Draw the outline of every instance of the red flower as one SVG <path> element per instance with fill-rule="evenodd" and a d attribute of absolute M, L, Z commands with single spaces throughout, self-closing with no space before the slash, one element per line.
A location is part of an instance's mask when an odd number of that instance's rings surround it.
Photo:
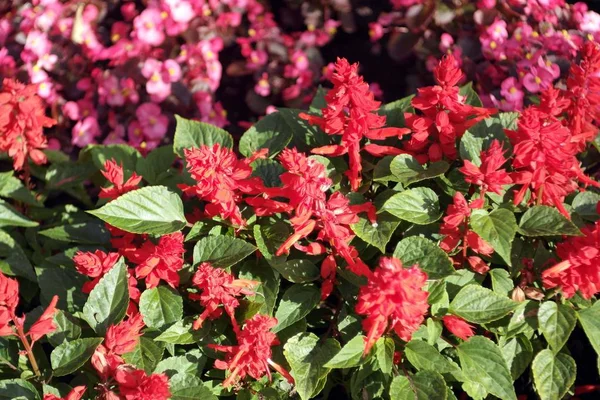
<path fill-rule="evenodd" d="M 133 172 L 131 177 L 126 181 L 124 181 L 124 174 L 123 167 L 117 164 L 115 160 L 111 159 L 112 160 L 106 160 L 102 173 L 108 181 L 114 185 L 107 188 L 101 188 L 101 191 L 99 195 L 100 198 L 115 199 L 121 195 L 130 191 L 138 189 L 138 186 L 142 179 L 142 177 Z"/>
<path fill-rule="evenodd" d="M 47 334 L 54 332 L 57 328 L 54 322 L 54 316 L 57 310 L 56 305 L 58 300 L 58 296 L 54 296 L 46 309 L 43 313 L 38 319 L 31 327 L 28 332 L 28 334 L 32 340 L 32 344 Z"/>
<path fill-rule="evenodd" d="M 138 370 L 128 365 L 123 365 L 118 367 L 114 377 L 118 384 L 121 397 L 127 400 L 168 400 L 171 395 L 169 388 L 169 384 L 168 377 L 164 374 L 152 374 L 148 376 L 144 370 Z"/>
<path fill-rule="evenodd" d="M 136 278 L 145 278 L 146 285 L 149 289 L 158 286 L 160 280 L 164 280 L 169 285 L 174 288 L 179 285 L 179 277 L 178 272 L 184 265 L 183 255 L 185 251 L 183 245 L 184 236 L 181 232 L 176 232 L 171 234 L 165 235 L 160 238 L 157 245 L 147 239 L 140 248 L 132 252 L 129 256 L 130 261 L 138 264 L 135 270 Z"/>
<path fill-rule="evenodd" d="M 141 314 L 138 313 L 116 325 L 111 325 L 107 330 L 105 339 L 103 344 L 109 352 L 120 355 L 133 351 L 139 342 L 139 338 L 141 335 L 141 329 L 145 326 Z"/>
<path fill-rule="evenodd" d="M 203 292 L 200 294 L 190 294 L 191 299 L 199 301 L 205 309 L 194 323 L 194 329 L 199 329 L 206 318 L 215 319 L 221 316 L 223 308 L 230 318 L 235 331 L 238 332 L 239 328 L 234 313 L 239 304 L 237 297 L 241 295 L 252 295 L 255 293 L 250 289 L 258 284 L 258 282 L 242 279 L 236 279 L 224 269 L 218 268 L 214 268 L 208 263 L 201 263 L 192 280 L 193 285 Z"/>
<path fill-rule="evenodd" d="M 86 390 L 86 386 L 78 386 L 74 388 L 63 398 L 57 396 L 53 394 L 46 394 L 43 396 L 43 400 L 78 400 L 82 398 Z"/>
<path fill-rule="evenodd" d="M 577 237 L 570 237 L 565 241 L 557 245 L 556 252 L 562 261 L 542 273 L 542 279 L 544 287 L 549 288 L 560 288 L 565 298 L 573 297 L 578 290 L 584 298 L 589 299 L 600 291 L 600 224 L 597 224 L 583 228 L 582 232 L 585 236 Z"/>
<path fill-rule="evenodd" d="M 276 370 L 293 383 L 293 378 L 282 368 L 271 360 L 272 351 L 270 347 L 279 343 L 275 334 L 270 331 L 277 323 L 277 319 L 264 315 L 256 314 L 249 320 L 245 324 L 243 328 L 237 335 L 238 345 L 232 346 L 215 345 L 211 344 L 209 347 L 226 353 L 225 361 L 216 360 L 214 366 L 219 369 L 226 369 L 230 371 L 230 375 L 223 382 L 223 387 L 228 387 L 249 375 L 257 380 L 261 378 L 266 374 L 270 377 L 269 364 Z"/>
<path fill-rule="evenodd" d="M 393 329 L 402 340 L 409 341 L 413 332 L 417 330 L 423 321 L 429 306 L 427 302 L 428 293 L 422 289 L 427 279 L 427 275 L 416 266 L 407 269 L 403 267 L 401 261 L 395 258 L 381 257 L 378 269 L 374 271 L 367 284 L 360 288 L 356 309 L 356 313 L 367 316 L 363 321 L 363 329 L 367 332 L 367 336 L 364 354 L 368 354 L 372 346 L 385 332 L 388 328 Z"/>
<path fill-rule="evenodd" d="M 73 258 L 77 272 L 95 279 L 84 284 L 82 289 L 83 293 L 90 293 L 93 288 L 97 285 L 101 277 L 102 277 L 115 265 L 119 258 L 119 253 L 106 253 L 100 250 L 96 250 L 94 253 L 78 251 Z"/>
<path fill-rule="evenodd" d="M 3 82 L 3 87 L 0 93 L 0 150 L 8 153 L 13 159 L 13 166 L 16 171 L 23 168 L 26 158 L 30 157 L 33 162 L 39 165 L 47 161 L 46 156 L 41 150 L 47 147 L 47 142 L 43 132 L 43 128 L 53 126 L 57 121 L 45 116 L 45 107 L 40 97 L 37 96 L 37 85 L 24 85 L 16 81 L 6 78 Z"/>
<path fill-rule="evenodd" d="M 7 310 L 13 315 L 15 311 L 18 304 L 19 298 L 19 286 L 17 280 L 6 277 L 0 270 L 0 310 Z"/>
<path fill-rule="evenodd" d="M 381 103 L 374 100 L 374 94 L 369 91 L 369 86 L 358 73 L 358 63 L 350 64 L 345 58 L 338 58 L 331 79 L 334 86 L 325 97 L 327 105 L 322 111 L 322 117 L 304 114 L 300 114 L 301 118 L 308 120 L 312 125 L 319 125 L 324 132 L 330 135 L 341 135 L 340 145 L 330 145 L 313 149 L 313 153 L 318 154 L 336 156 L 348 153 L 350 170 L 346 172 L 353 191 L 358 190 L 361 182 L 361 141 L 363 136 L 373 140 L 382 140 L 388 137 L 400 137 L 409 131 L 408 129 L 394 128 L 384 128 L 386 118 L 376 113 Z M 398 149 L 385 146 L 375 147 L 373 152 L 376 156 L 399 154 Z"/>
<path fill-rule="evenodd" d="M 453 315 L 445 315 L 442 319 L 444 326 L 453 334 L 463 340 L 466 340 L 470 337 L 474 335 L 474 327 L 461 318 Z"/>
<path fill-rule="evenodd" d="M 512 183 L 511 178 L 505 170 L 501 168 L 506 161 L 502 147 L 498 140 L 493 140 L 488 150 L 481 152 L 481 164 L 479 167 L 468 160 L 464 160 L 464 166 L 458 170 L 465 175 L 465 181 L 469 183 L 477 185 L 481 187 L 480 200 L 483 207 L 485 192 L 490 191 L 498 194 L 502 194 L 502 185 L 506 185 Z"/>
<path fill-rule="evenodd" d="M 197 182 L 195 186 L 180 185 L 181 190 L 190 195 L 195 195 L 208 203 L 205 207 L 205 214 L 210 217 L 219 215 L 224 219 L 229 219 L 233 225 L 244 226 L 245 222 L 241 215 L 239 207 L 243 194 L 260 194 L 264 190 L 262 182 L 258 177 L 252 177 L 252 169 L 249 165 L 256 159 L 266 157 L 266 148 L 249 158 L 239 160 L 233 151 L 218 144 L 215 144 L 211 147 L 204 145 L 200 148 L 186 149 L 185 154 L 188 169 L 191 175 Z"/>

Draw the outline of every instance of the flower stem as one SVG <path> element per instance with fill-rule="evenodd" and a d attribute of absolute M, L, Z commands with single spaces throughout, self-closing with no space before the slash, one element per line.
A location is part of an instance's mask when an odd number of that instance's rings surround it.
<path fill-rule="evenodd" d="M 27 338 L 23 328 L 23 325 L 18 322 L 17 318 L 13 314 L 12 318 L 14 323 L 17 330 L 17 334 L 23 345 L 26 351 L 27 355 L 32 367 L 33 371 L 37 377 L 40 377 L 41 375 L 38 365 L 32 350 L 32 347 Z"/>

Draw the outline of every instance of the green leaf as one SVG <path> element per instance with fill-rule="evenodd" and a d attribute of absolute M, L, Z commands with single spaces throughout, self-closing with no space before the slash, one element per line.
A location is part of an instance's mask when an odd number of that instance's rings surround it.
<path fill-rule="evenodd" d="M 439 351 L 433 346 L 422 340 L 414 339 L 406 344 L 405 351 L 405 356 L 412 365 L 419 370 L 435 371 L 444 374 L 449 373 L 456 374 L 460 374 L 460 369 L 457 365 L 441 355 Z"/>
<path fill-rule="evenodd" d="M 138 158 L 136 166 L 136 172 L 142 176 L 145 180 L 151 184 L 159 184 L 162 180 L 168 176 L 169 170 L 173 164 L 176 158 L 171 145 L 167 146 L 164 146 L 157 148 L 152 151 L 144 158 Z"/>
<path fill-rule="evenodd" d="M 459 292 L 450 304 L 449 308 L 450 312 L 470 322 L 479 324 L 491 322 L 500 319 L 515 309 L 518 304 L 505 296 L 502 296 L 486 288 L 476 285 L 466 285 Z"/>
<path fill-rule="evenodd" d="M 210 262 L 214 267 L 227 268 L 237 263 L 256 251 L 256 247 L 243 240 L 229 236 L 220 235 L 218 236 L 210 236 L 203 238 L 196 243 L 193 253 L 193 259 L 194 265 L 204 262 Z"/>
<path fill-rule="evenodd" d="M 421 181 L 434 178 L 443 174 L 449 169 L 449 164 L 444 161 L 433 162 L 426 169 L 418 162 L 416 158 L 408 154 L 402 154 L 394 157 L 390 165 L 390 170 L 396 180 L 406 186 Z"/>
<path fill-rule="evenodd" d="M 87 153 L 91 154 L 91 158 L 94 165 L 98 170 L 103 170 L 106 161 L 114 159 L 117 163 L 122 166 L 125 171 L 136 171 L 136 164 L 141 155 L 138 150 L 131 146 L 123 144 L 112 144 L 110 145 L 90 145 L 83 149 L 80 155 L 80 157 Z"/>
<path fill-rule="evenodd" d="M 529 340 L 523 335 L 518 335 L 518 336 L 505 340 L 501 340 L 500 347 L 502 354 L 509 368 L 513 380 L 516 380 L 527 369 L 533 358 L 533 347 Z"/>
<path fill-rule="evenodd" d="M 431 281 L 428 286 L 427 290 L 429 293 L 427 301 L 431 306 L 431 315 L 436 317 L 440 317 L 446 314 L 448 310 L 449 304 L 449 296 L 447 290 L 447 285 L 445 280 L 439 280 L 437 281 Z"/>
<path fill-rule="evenodd" d="M 433 242 L 422 237 L 416 236 L 412 236 L 404 239 L 399 242 L 394 252 L 393 256 L 401 260 L 403 264 L 406 268 L 416 264 L 424 271 L 428 274 L 429 279 L 438 279 L 450 275 L 455 272 L 452 262 L 446 253 Z"/>
<path fill-rule="evenodd" d="M 269 157 L 274 157 L 289 144 L 293 137 L 285 120 L 281 113 L 275 112 L 263 117 L 243 134 L 239 142 L 239 150 L 242 155 L 249 157 L 255 152 L 260 149 L 267 148 Z"/>
<path fill-rule="evenodd" d="M 82 367 L 92 355 L 96 349 L 102 342 L 104 338 L 85 338 L 83 339 L 77 339 L 69 342 L 65 342 L 54 349 L 51 354 L 51 363 L 55 376 L 62 376 L 70 374 Z"/>
<path fill-rule="evenodd" d="M 460 88 L 459 92 L 461 96 L 465 96 L 465 103 L 477 107 L 482 107 L 483 105 L 477 93 L 472 87 L 473 83 L 469 82 L 461 87 Z"/>
<path fill-rule="evenodd" d="M 55 331 L 47 335 L 47 339 L 52 345 L 56 347 L 67 341 L 72 341 L 79 338 L 81 335 L 81 328 L 77 319 L 73 317 L 70 313 L 58 309 L 54 316 L 53 322 L 56 327 Z"/>
<path fill-rule="evenodd" d="M 139 307 L 141 315 L 142 314 L 144 322 L 148 327 L 158 329 L 166 325 L 170 325 L 182 319 L 183 313 L 183 300 L 181 296 L 172 289 L 165 286 L 161 286 L 149 289 L 143 292 L 140 298 Z"/>
<path fill-rule="evenodd" d="M 207 358 L 198 348 L 187 352 L 183 355 L 165 358 L 159 362 L 154 370 L 155 373 L 164 373 L 168 376 L 171 377 L 177 374 L 187 374 L 199 376 L 204 368 Z"/>
<path fill-rule="evenodd" d="M 375 345 L 375 355 L 381 371 L 385 374 L 390 374 L 392 370 L 395 348 L 395 344 L 392 338 L 381 337 L 377 341 Z"/>
<path fill-rule="evenodd" d="M 6 275 L 23 277 L 32 282 L 36 282 L 37 278 L 34 270 L 27 256 L 19 244 L 15 240 L 12 235 L 8 234 L 2 230 L 0 230 L 0 270 Z"/>
<path fill-rule="evenodd" d="M 319 85 L 317 89 L 316 93 L 311 102 L 309 106 L 309 110 L 311 113 L 320 114 L 322 109 L 326 107 L 327 103 L 325 99 L 325 95 L 326 95 L 328 90 Z"/>
<path fill-rule="evenodd" d="M 90 293 L 88 299 L 83 308 L 83 315 L 85 319 L 95 332 L 100 336 L 104 336 L 108 327 L 118 323 L 125 317 L 129 301 L 128 276 L 126 266 L 122 256 L 117 263 L 101 278 L 99 282 Z"/>
<path fill-rule="evenodd" d="M 182 158 L 185 158 L 184 149 L 199 148 L 203 145 L 212 146 L 217 143 L 224 147 L 233 148 L 233 137 L 226 131 L 213 125 L 197 121 L 185 119 L 178 115 L 175 115 L 176 122 L 176 126 L 173 144 L 173 151 Z"/>
<path fill-rule="evenodd" d="M 179 196 L 163 186 L 149 186 L 126 193 L 98 209 L 88 212 L 113 226 L 128 232 L 140 234 L 144 233 L 158 235 L 168 234 L 181 230 L 187 223 L 184 213 L 182 200 Z"/>
<path fill-rule="evenodd" d="M 444 379 L 439 373 L 432 371 L 421 371 L 409 377 L 402 375 L 395 377 L 390 387 L 390 398 L 396 400 L 447 400 L 447 388 Z"/>
<path fill-rule="evenodd" d="M 493 291 L 503 296 L 507 296 L 511 293 L 514 288 L 514 283 L 510 277 L 510 274 L 506 270 L 499 268 L 493 268 L 489 271 L 492 281 L 492 285 Z"/>
<path fill-rule="evenodd" d="M 474 382 L 484 387 L 486 391 L 499 398 L 505 400 L 516 400 L 516 395 L 512 382 L 512 378 L 504 358 L 499 348 L 490 340 L 481 336 L 473 336 L 469 340 L 458 345 L 456 349 L 460 360 L 462 369 L 465 377 Z"/>
<path fill-rule="evenodd" d="M 556 303 L 552 301 L 546 301 L 541 304 L 538 312 L 539 328 L 543 334 L 546 340 L 552 349 L 554 353 L 558 353 L 566 343 L 576 324 L 576 314 L 574 310 L 566 305 Z"/>
<path fill-rule="evenodd" d="M 333 369 L 338 368 L 350 368 L 361 364 L 363 355 L 365 348 L 365 337 L 362 335 L 358 335 L 344 345 L 336 355 L 325 364 L 325 367 Z"/>
<path fill-rule="evenodd" d="M 277 187 L 281 185 L 280 175 L 286 171 L 281 164 L 274 160 L 270 159 L 257 159 L 251 164 L 253 171 L 252 175 L 258 177 L 262 180 L 266 187 Z"/>
<path fill-rule="evenodd" d="M 335 340 L 330 338 L 322 341 L 313 333 L 299 333 L 288 340 L 284 346 L 284 355 L 291 368 L 290 372 L 295 381 L 295 386 L 299 395 L 302 400 L 307 400 L 317 395 L 325 386 L 330 369 L 324 366 L 340 349 L 339 343 Z"/>
<path fill-rule="evenodd" d="M 39 231 L 38 234 L 58 241 L 85 244 L 110 244 L 110 235 L 103 222 L 96 220 L 92 220 L 86 222 L 63 225 Z"/>
<path fill-rule="evenodd" d="M 30 205 L 37 206 L 41 205 L 32 192 L 25 187 L 21 181 L 14 176 L 14 172 L 11 170 L 7 172 L 0 173 L 0 197 L 10 198 L 24 203 Z"/>
<path fill-rule="evenodd" d="M 471 215 L 470 224 L 473 231 L 479 235 L 484 240 L 491 245 L 499 256 L 510 266 L 511 262 L 510 256 L 512 244 L 517 228 L 515 217 L 513 213 L 505 209 L 496 209 L 490 213 L 483 210 L 474 210 Z"/>
<path fill-rule="evenodd" d="M 592 346 L 600 357 L 600 301 L 596 301 L 592 306 L 586 309 L 582 310 L 578 312 L 577 316 L 582 327 Z"/>
<path fill-rule="evenodd" d="M 377 221 L 374 226 L 364 213 L 359 214 L 359 221 L 355 224 L 351 225 L 353 232 L 361 239 L 367 243 L 379 249 L 383 253 L 385 253 L 386 246 L 401 221 L 397 217 L 385 212 L 377 215 Z"/>
<path fill-rule="evenodd" d="M 191 319 L 185 319 L 175 323 L 153 340 L 174 344 L 178 344 L 183 345 L 196 343 L 208 334 L 209 323 L 205 322 L 201 329 L 197 330 L 193 329 Z"/>
<path fill-rule="evenodd" d="M 123 357 L 126 363 L 133 365 L 139 369 L 143 369 L 147 373 L 152 373 L 162 358 L 164 350 L 164 344 L 155 342 L 150 338 L 142 336 L 138 344 L 132 352 L 124 354 Z"/>
<path fill-rule="evenodd" d="M 559 235 L 582 236 L 581 231 L 569 220 L 554 208 L 547 206 L 539 205 L 528 209 L 521 218 L 519 226 L 519 232 L 525 236 L 552 236 Z"/>
<path fill-rule="evenodd" d="M 275 317 L 278 321 L 278 325 L 273 328 L 273 332 L 278 332 L 303 318 L 319 304 L 320 300 L 320 290 L 311 284 L 295 284 L 286 290 L 282 297 L 276 312 Z"/>
<path fill-rule="evenodd" d="M 320 276 L 320 269 L 313 263 L 306 259 L 295 259 L 282 262 L 274 263 L 270 265 L 287 280 L 294 283 L 304 283 L 317 280 Z"/>
<path fill-rule="evenodd" d="M 520 303 L 511 317 L 507 329 L 506 336 L 511 337 L 522 333 L 527 336 L 528 336 L 538 329 L 538 313 L 539 303 L 529 300 Z"/>
<path fill-rule="evenodd" d="M 169 380 L 169 387 L 171 395 L 170 400 L 217 400 L 217 396 L 214 395 L 209 387 L 205 386 L 201 379 L 195 376 L 186 374 L 178 374 Z"/>
<path fill-rule="evenodd" d="M 288 147 L 296 147 L 300 151 L 308 151 L 313 148 L 329 144 L 330 140 L 329 136 L 323 132 L 316 126 L 310 124 L 305 120 L 299 117 L 299 114 L 306 112 L 302 110 L 288 108 L 279 108 L 278 112 L 283 118 L 285 122 L 288 126 L 287 130 L 292 133 L 293 137 L 292 141 Z"/>
<path fill-rule="evenodd" d="M 0 380 L 0 399 L 13 400 L 39 400 L 40 398 L 39 392 L 37 390 L 31 383 L 23 379 L 12 379 L 8 380 Z"/>
<path fill-rule="evenodd" d="M 416 96 L 412 95 L 383 105 L 382 105 L 377 112 L 381 115 L 386 115 L 386 127 L 396 127 L 401 128 L 406 126 L 404 116 L 404 112 L 410 112 L 414 111 L 414 110 L 411 104 L 412 99 Z"/>
<path fill-rule="evenodd" d="M 578 214 L 584 218 L 595 221 L 599 218 L 596 208 L 599 201 L 600 203 L 600 194 L 593 192 L 589 191 L 585 191 L 577 194 L 573 200 L 572 205 L 573 210 Z"/>
<path fill-rule="evenodd" d="M 439 219 L 441 215 L 438 196 L 433 190 L 425 187 L 417 187 L 396 194 L 389 198 L 384 204 L 382 208 L 379 212 L 385 211 L 401 219 L 420 225 L 425 225 L 434 222 Z"/>
<path fill-rule="evenodd" d="M 575 381 L 577 368 L 574 359 L 566 354 L 562 353 L 554 354 L 550 349 L 545 349 L 538 353 L 532 363 L 532 370 L 536 391 L 542 400 L 549 400 L 562 399 L 566 394 Z"/>
<path fill-rule="evenodd" d="M 78 312 L 82 311 L 89 297 L 80 290 L 83 285 L 88 280 L 87 277 L 79 273 L 73 267 L 66 267 L 45 263 L 45 265 L 36 268 L 41 295 L 41 299 L 42 304 L 48 304 L 55 294 L 59 297 L 57 305 L 57 308 L 67 310 L 72 313 Z"/>
<path fill-rule="evenodd" d="M 504 129 L 512 129 L 516 128 L 516 120 L 520 114 L 516 112 L 509 112 L 505 113 L 501 113 L 496 117 L 491 117 L 481 121 L 467 130 L 462 137 L 459 146 L 459 152 L 462 159 L 472 161 L 477 167 L 481 165 L 480 153 L 489 148 L 493 140 L 498 140 L 502 145 L 504 149 L 510 148 L 510 143 L 504 132 Z"/>
<path fill-rule="evenodd" d="M 4 200 L 0 200 L 0 227 L 9 226 L 28 227 L 32 227 L 40 225 L 36 222 L 31 220 L 23 215 L 6 202 Z"/>

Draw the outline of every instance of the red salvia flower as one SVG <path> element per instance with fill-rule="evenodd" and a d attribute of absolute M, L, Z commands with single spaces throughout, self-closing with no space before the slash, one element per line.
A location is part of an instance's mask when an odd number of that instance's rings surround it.
<path fill-rule="evenodd" d="M 179 284 L 179 277 L 178 272 L 184 265 L 183 255 L 185 251 L 183 245 L 184 238 L 182 232 L 177 232 L 160 237 L 157 245 L 147 239 L 140 248 L 132 252 L 129 256 L 129 260 L 137 264 L 135 271 L 137 278 L 145 278 L 146 286 L 149 288 L 157 287 L 161 279 L 175 289 Z"/>
<path fill-rule="evenodd" d="M 128 365 L 122 365 L 117 368 L 114 378 L 118 384 L 121 397 L 126 400 L 168 400 L 171 396 L 168 377 L 164 374 L 155 374 L 147 375 L 145 371 L 136 369 Z"/>
<path fill-rule="evenodd" d="M 44 400 L 80 400 L 83 396 L 86 390 L 86 386 L 78 386 L 74 388 L 63 398 L 64 397 L 59 397 L 53 394 L 44 394 L 43 399 Z"/>
<path fill-rule="evenodd" d="M 381 103 L 374 99 L 374 94 L 369 91 L 369 86 L 358 73 L 358 63 L 350 64 L 345 58 L 338 58 L 331 79 L 334 86 L 325 97 L 327 105 L 322 111 L 322 117 L 309 115 L 303 113 L 299 116 L 314 125 L 318 125 L 328 135 L 341 135 L 340 145 L 330 145 L 314 149 L 312 152 L 316 154 L 336 156 L 349 154 L 349 169 L 347 173 L 353 191 L 358 190 L 361 182 L 361 174 L 362 168 L 360 151 L 362 147 L 361 141 L 364 137 L 374 140 L 382 140 L 388 137 L 400 137 L 410 131 L 408 129 L 400 128 L 384 128 L 386 118 L 376 113 Z M 386 146 L 373 148 L 371 153 L 379 156 L 386 155 L 401 154 L 400 150 Z"/>
<path fill-rule="evenodd" d="M 256 314 L 249 320 L 245 324 L 243 328 L 237 335 L 238 345 L 232 346 L 227 346 L 210 344 L 209 347 L 226 353 L 225 360 L 216 360 L 214 364 L 216 368 L 229 370 L 230 374 L 223 382 L 223 387 L 228 387 L 249 375 L 255 379 L 260 379 L 266 374 L 270 377 L 269 365 L 293 383 L 293 379 L 288 372 L 271 360 L 272 353 L 271 347 L 279 343 L 275 334 L 270 331 L 277 323 L 277 319 L 264 315 Z"/>
<path fill-rule="evenodd" d="M 102 173 L 109 182 L 114 185 L 106 188 L 101 188 L 101 191 L 99 195 L 100 198 L 115 199 L 121 195 L 130 191 L 138 189 L 138 186 L 142 179 L 142 177 L 133 172 L 130 178 L 126 182 L 124 179 L 124 174 L 123 167 L 117 164 L 114 159 L 111 160 L 107 160 L 104 165 L 104 169 Z"/>
<path fill-rule="evenodd" d="M 502 166 L 506 161 L 502 147 L 498 140 L 493 140 L 488 150 L 482 151 L 480 156 L 481 160 L 481 165 L 477 166 L 468 160 L 464 160 L 464 166 L 458 170 L 465 175 L 465 181 L 469 183 L 477 185 L 481 187 L 480 198 L 480 206 L 483 206 L 485 193 L 489 191 L 493 192 L 499 195 L 502 194 L 502 185 L 512 184 L 512 180 L 506 171 Z"/>
<path fill-rule="evenodd" d="M 28 334 L 31 338 L 32 344 L 46 335 L 55 331 L 57 327 L 54 322 L 54 316 L 57 310 L 56 305 L 58 301 L 58 296 L 54 296 L 46 309 L 38 319 L 31 327 L 28 332 Z"/>
<path fill-rule="evenodd" d="M 234 313 L 239 304 L 237 297 L 243 295 L 253 295 L 254 293 L 251 289 L 256 286 L 259 282 L 242 279 L 236 279 L 229 273 L 223 269 L 213 267 L 208 263 L 201 263 L 192 280 L 193 285 L 201 290 L 202 294 L 190 294 L 191 299 L 199 301 L 205 309 L 203 312 L 193 324 L 194 329 L 199 329 L 207 318 L 214 319 L 221 316 L 223 309 L 229 316 L 235 331 L 239 333 L 239 328 Z"/>
<path fill-rule="evenodd" d="M 19 290 L 18 282 L 14 279 L 8 278 L 0 270 L 0 337 L 12 335 L 14 332 L 10 325 L 10 323 L 15 315 L 15 311 L 18 304 Z"/>
<path fill-rule="evenodd" d="M 41 99 L 37 94 L 37 85 L 24 85 L 16 81 L 6 78 L 3 82 L 3 87 L 0 93 L 0 150 L 6 152 L 13 160 L 13 166 L 16 171 L 22 169 L 28 156 L 36 164 L 44 164 L 47 160 L 46 156 L 42 151 L 47 145 L 47 140 L 43 133 L 43 128 L 53 126 L 57 121 L 45 116 L 45 107 Z"/>
<path fill-rule="evenodd" d="M 584 298 L 589 299 L 600 291 L 600 224 L 596 223 L 595 225 L 588 226 L 581 229 L 584 236 L 576 237 L 571 237 L 557 245 L 556 253 L 562 261 L 550 268 L 543 271 L 542 276 L 543 285 L 547 288 L 560 288 L 563 294 L 567 298 L 571 298 L 578 290 Z"/>
<path fill-rule="evenodd" d="M 186 149 L 185 154 L 188 169 L 192 177 L 196 180 L 197 184 L 192 186 L 180 185 L 181 189 L 188 195 L 194 195 L 207 202 L 205 209 L 205 214 L 210 217 L 218 215 L 237 226 L 244 226 L 245 222 L 241 215 L 239 205 L 244 194 L 261 194 L 264 190 L 262 181 L 257 177 L 252 177 L 252 169 L 250 165 L 254 160 L 266 157 L 267 148 L 256 153 L 251 157 L 239 160 L 236 155 L 231 149 L 216 144 L 211 147 L 204 145 L 200 148 Z"/>
<path fill-rule="evenodd" d="M 73 258 L 77 272 L 95 279 L 84 284 L 82 289 L 83 293 L 90 293 L 92 289 L 96 286 L 102 277 L 115 265 L 119 258 L 119 253 L 106 253 L 100 250 L 96 250 L 95 252 L 86 252 L 78 251 Z"/>
<path fill-rule="evenodd" d="M 403 341 L 410 341 L 413 332 L 417 330 L 423 321 L 429 306 L 427 302 L 428 293 L 422 289 L 427 279 L 427 275 L 416 266 L 406 269 L 398 259 L 389 257 L 382 257 L 378 267 L 369 278 L 367 284 L 361 287 L 356 308 L 356 313 L 367 316 L 363 321 L 363 328 L 367 333 L 364 355 L 368 354 L 375 342 L 385 333 L 388 328 L 394 330 Z"/>
<path fill-rule="evenodd" d="M 141 335 L 141 329 L 145 326 L 141 314 L 138 313 L 116 325 L 111 325 L 107 330 L 103 345 L 106 347 L 109 352 L 120 355 L 133 351 L 139 342 L 139 338 Z"/>
<path fill-rule="evenodd" d="M 453 334 L 463 340 L 467 340 L 467 339 L 475 334 L 474 327 L 461 318 L 453 315 L 445 315 L 442 319 L 444 326 Z"/>

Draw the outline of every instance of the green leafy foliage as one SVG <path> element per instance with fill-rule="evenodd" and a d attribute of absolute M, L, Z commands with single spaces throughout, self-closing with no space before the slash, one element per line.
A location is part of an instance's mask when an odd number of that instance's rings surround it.
<path fill-rule="evenodd" d="M 437 221 L 441 216 L 438 196 L 433 190 L 423 187 L 417 187 L 419 188 L 409 189 L 394 195 L 387 200 L 384 204 L 382 210 L 401 219 L 415 224 L 424 225 Z"/>
<path fill-rule="evenodd" d="M 215 143 L 223 147 L 233 148 L 233 139 L 229 133 L 224 130 L 209 124 L 197 121 L 188 120 L 176 115 L 176 128 L 173 143 L 173 150 L 179 157 L 184 158 L 184 149 L 199 148 L 204 145 L 212 147 Z"/>
<path fill-rule="evenodd" d="M 507 265 L 511 265 L 511 259 L 510 257 L 512 245 L 517 229 L 516 220 L 513 213 L 505 209 L 496 209 L 489 213 L 483 210 L 473 210 L 470 221 L 472 230 L 492 246 L 497 254 L 505 261 Z"/>
<path fill-rule="evenodd" d="M 576 226 L 556 209 L 546 206 L 535 206 L 528 209 L 521 218 L 519 226 L 519 231 L 526 236 L 535 236 L 578 235 L 582 234 Z"/>
<path fill-rule="evenodd" d="M 559 399 L 563 398 L 575 380 L 576 376 L 576 364 L 572 357 L 563 353 L 554 354 L 551 350 L 546 349 L 539 352 L 534 359 L 531 367 L 537 392 L 542 400 Z"/>
<path fill-rule="evenodd" d="M 183 313 L 183 301 L 180 295 L 170 288 L 163 286 L 145 290 L 140 298 L 139 308 L 145 323 L 148 327 L 157 329 L 167 325 L 172 324 L 182 319 Z"/>
<path fill-rule="evenodd" d="M 488 323 L 500 319 L 516 308 L 517 304 L 509 298 L 500 295 L 486 288 L 475 285 L 465 285 L 452 301 L 449 307 L 450 312 L 474 323 Z"/>
<path fill-rule="evenodd" d="M 208 262 L 217 267 L 226 268 L 231 266 L 237 263 L 253 253 L 257 249 L 253 245 L 240 239 L 222 235 L 216 236 L 208 236 L 198 241 L 195 245 L 193 255 L 194 265 L 204 262 Z"/>
<path fill-rule="evenodd" d="M 393 255 L 402 261 L 405 266 L 408 267 L 416 264 L 427 273 L 430 279 L 438 279 L 452 274 L 454 270 L 452 262 L 445 252 L 439 248 L 436 244 L 429 240 L 418 236 L 413 236 L 404 239 L 398 243 Z"/>

